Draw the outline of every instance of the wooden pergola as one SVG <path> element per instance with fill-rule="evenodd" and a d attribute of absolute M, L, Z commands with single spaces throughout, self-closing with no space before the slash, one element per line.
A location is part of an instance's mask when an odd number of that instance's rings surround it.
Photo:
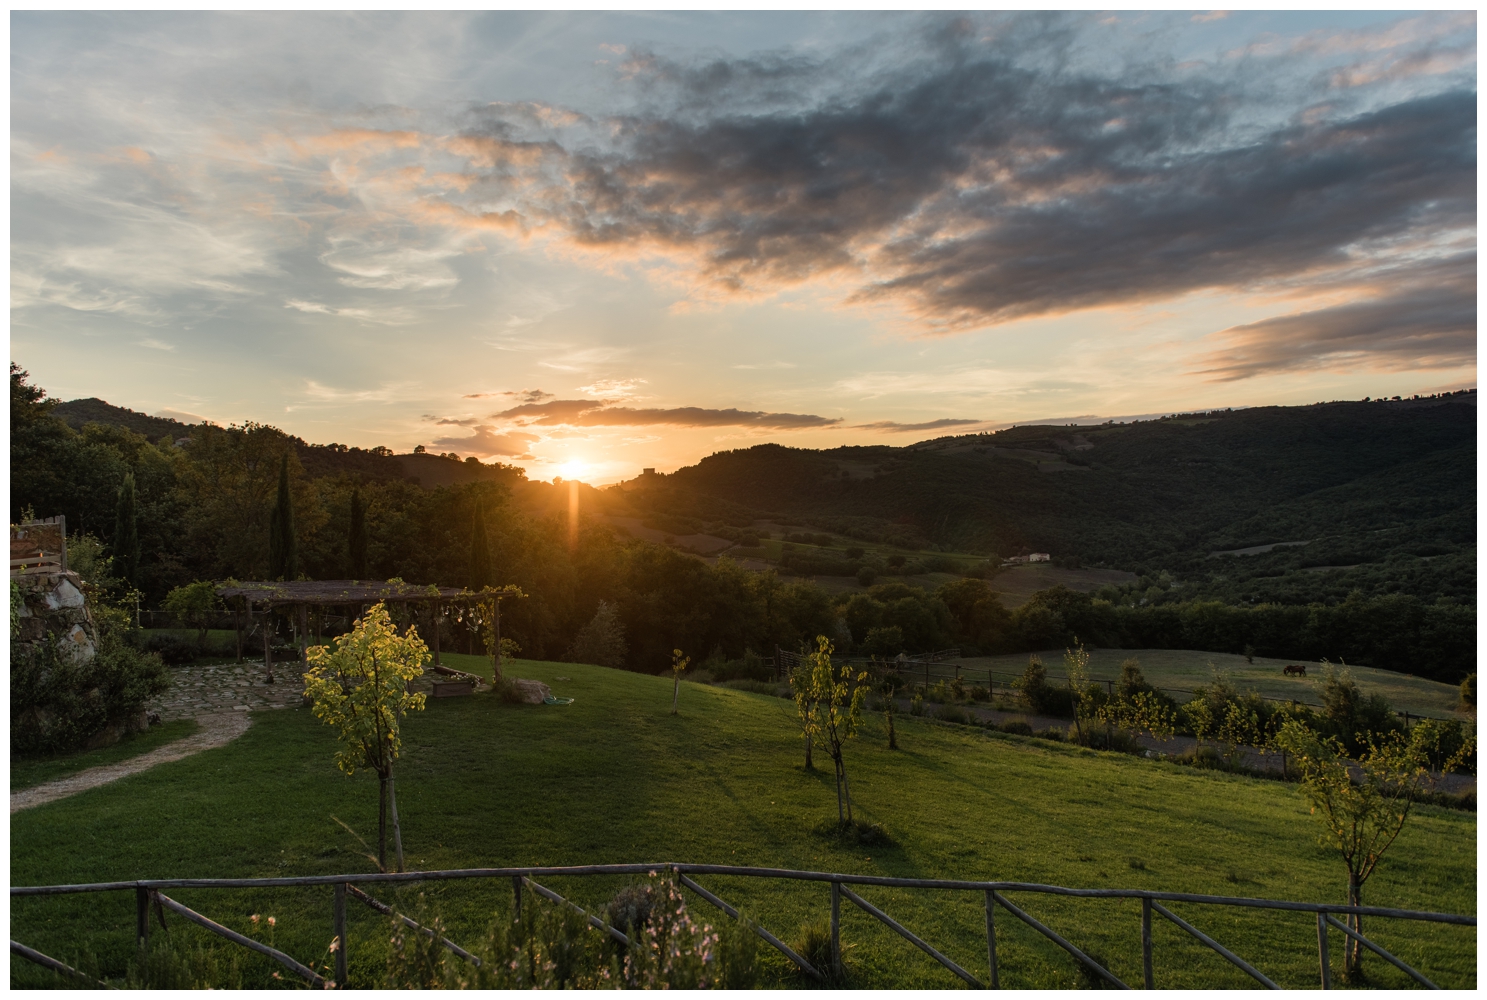
<path fill-rule="evenodd" d="M 347 608 L 358 615 L 377 603 L 407 607 L 418 605 L 430 606 L 434 622 L 431 647 L 435 669 L 445 672 L 440 660 L 440 629 L 436 626 L 443 606 L 495 603 L 497 616 L 496 641 L 499 650 L 499 601 L 507 595 L 500 592 L 483 592 L 391 581 L 330 580 L 326 581 L 233 581 L 219 585 L 215 592 L 232 607 L 236 637 L 237 661 L 242 662 L 245 636 L 251 629 L 255 612 L 262 614 L 265 640 L 264 664 L 269 682 L 274 682 L 272 652 L 272 618 L 274 613 L 287 611 L 293 624 L 302 662 L 309 640 L 308 609 L 331 607 Z"/>

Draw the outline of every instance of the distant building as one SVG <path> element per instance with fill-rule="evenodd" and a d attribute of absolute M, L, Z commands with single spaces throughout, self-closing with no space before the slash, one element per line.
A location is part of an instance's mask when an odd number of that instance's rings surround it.
<path fill-rule="evenodd" d="M 655 475 L 655 469 L 652 467 L 648 468 L 643 468 L 642 475 Z"/>
<path fill-rule="evenodd" d="M 1002 564 L 1003 566 L 1024 564 L 1036 562 L 1047 562 L 1051 561 L 1051 556 L 1047 553 L 1033 553 L 1026 555 L 1013 556 L 1003 560 Z"/>
<path fill-rule="evenodd" d="M 1027 562 L 1047 562 L 1051 560 L 1050 554 L 1046 553 L 1031 553 L 1027 558 Z"/>

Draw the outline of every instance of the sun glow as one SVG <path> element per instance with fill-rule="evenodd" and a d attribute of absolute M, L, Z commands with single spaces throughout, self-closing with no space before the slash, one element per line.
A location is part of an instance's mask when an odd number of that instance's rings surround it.
<path fill-rule="evenodd" d="M 557 467 L 558 474 L 565 480 L 582 480 L 583 476 L 591 470 L 591 464 L 584 460 L 575 458 L 566 461 Z"/>

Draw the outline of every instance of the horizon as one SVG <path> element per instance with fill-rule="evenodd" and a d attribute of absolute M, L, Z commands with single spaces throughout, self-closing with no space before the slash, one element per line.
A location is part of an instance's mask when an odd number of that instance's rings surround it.
<path fill-rule="evenodd" d="M 1124 421 L 1176 413 L 1441 393 L 1475 388 L 1475 14 L 1370 12 L 1075 14 L 61 14 L 12 14 L 12 358 L 56 399 L 90 398 L 174 419 L 269 423 L 307 441 L 451 452 L 602 486 L 766 441 L 806 448 L 904 444 L 1015 425 Z"/>

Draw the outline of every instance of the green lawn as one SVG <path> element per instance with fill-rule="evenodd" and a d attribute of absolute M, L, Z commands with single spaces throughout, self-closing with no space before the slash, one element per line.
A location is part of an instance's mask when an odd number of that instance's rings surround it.
<path fill-rule="evenodd" d="M 1119 679 L 1121 662 L 1136 656 L 1148 682 L 1171 693 L 1180 702 L 1186 701 L 1194 687 L 1211 682 L 1214 666 L 1228 673 L 1239 689 L 1254 689 L 1265 698 L 1280 701 L 1294 700 L 1319 707 L 1322 665 L 1308 662 L 1308 677 L 1286 677 L 1283 667 L 1300 661 L 1256 657 L 1251 665 L 1242 655 L 1190 650 L 1144 649 L 1091 649 L 1089 668 L 1092 678 L 1103 681 Z M 1439 718 L 1466 717 L 1455 712 L 1459 694 L 1455 686 L 1382 669 L 1356 666 L 1349 668 L 1363 693 L 1382 693 L 1395 709 Z M 1020 676 L 1027 664 L 1029 653 L 961 659 L 963 677 L 975 678 L 979 670 L 982 684 L 988 668 L 996 673 L 999 688 L 1008 677 Z M 1061 679 L 1065 674 L 1062 648 L 1038 653 L 1049 673 Z M 955 669 L 938 666 L 939 674 Z"/>
<path fill-rule="evenodd" d="M 1342 864 L 1317 845 L 1316 828 L 1295 788 L 899 717 L 900 751 L 887 751 L 880 719 L 870 719 L 848 757 L 860 815 L 885 825 L 897 840 L 895 848 L 843 848 L 819 840 L 809 829 L 835 811 L 830 771 L 804 772 L 789 702 L 729 689 L 684 683 L 679 716 L 670 717 L 671 680 L 579 665 L 517 661 L 510 672 L 543 680 L 576 701 L 568 707 L 508 706 L 489 696 L 441 699 L 408 721 L 399 797 L 410 865 L 421 868 L 671 861 L 1144 888 L 1340 902 L 1344 883 Z M 363 872 L 372 868 L 334 815 L 372 840 L 376 819 L 376 779 L 336 772 L 333 735 L 304 709 L 257 713 L 252 730 L 231 744 L 11 818 L 12 885 L 178 876 L 216 877 Z M 1422 807 L 1364 892 L 1370 904 L 1474 913 L 1476 816 Z M 119 975 L 133 949 L 132 893 L 12 900 L 12 938 L 68 961 L 92 955 L 106 974 Z M 1185 905 L 1177 911 L 1290 988 L 1317 985 L 1314 918 Z M 331 935 L 331 891 L 320 889 L 229 892 L 180 889 L 177 899 L 245 933 L 251 913 L 277 916 L 276 943 L 304 961 L 323 957 Z M 1126 982 L 1140 982 L 1139 904 L 1023 895 L 1013 900 L 1082 946 L 1104 957 Z M 978 975 L 986 974 L 983 916 L 978 895 L 870 889 L 862 894 Z M 956 987 L 960 981 L 864 913 L 847 906 L 842 919 L 854 985 L 866 987 Z M 1444 986 L 1470 989 L 1476 983 L 1475 932 L 1469 929 L 1374 921 L 1366 931 Z M 829 911 L 825 885 L 716 878 L 701 881 L 786 939 Z M 1065 954 L 1003 912 L 998 924 L 1003 984 L 1017 987 L 1071 987 L 1081 979 Z M 1248 985 L 1250 980 L 1172 926 L 1156 928 L 1157 982 L 1163 988 Z M 473 940 L 493 916 L 510 911 L 510 885 L 464 882 L 427 888 L 457 939 Z M 354 985 L 378 985 L 388 925 L 353 902 L 349 953 Z M 552 879 L 551 887 L 586 904 L 603 903 L 624 879 Z M 765 984 L 800 985 L 782 959 L 767 949 Z M 50 974 L 12 961 L 12 986 L 46 985 Z M 273 985 L 268 961 L 244 957 L 247 985 Z M 1377 986 L 1404 987 L 1410 981 L 1380 961 L 1370 963 Z M 480 658 L 449 655 L 450 665 L 479 669 Z M 191 937 L 174 918 L 171 934 Z"/>
<path fill-rule="evenodd" d="M 10 768 L 10 787 L 13 792 L 62 778 L 92 767 L 119 763 L 191 735 L 200 727 L 194 720 L 175 720 L 151 727 L 148 731 L 125 735 L 114 745 L 94 750 L 48 757 L 12 757 Z"/>

